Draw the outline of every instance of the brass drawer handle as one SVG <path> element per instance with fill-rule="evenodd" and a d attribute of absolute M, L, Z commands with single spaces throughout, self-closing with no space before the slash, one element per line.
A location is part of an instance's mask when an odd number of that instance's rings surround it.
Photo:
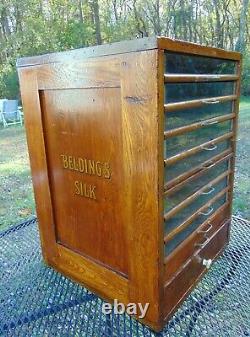
<path fill-rule="evenodd" d="M 221 102 L 218 100 L 213 100 L 209 99 L 211 100 L 202 100 L 202 103 L 207 104 L 217 104 Z"/>
<path fill-rule="evenodd" d="M 206 126 L 216 124 L 218 123 L 218 120 L 214 120 L 216 121 L 207 121 L 201 122 L 201 126 Z"/>
<path fill-rule="evenodd" d="M 207 229 L 205 230 L 199 230 L 198 233 L 206 234 L 211 231 L 211 230 L 213 227 L 213 226 L 210 222 L 209 225 Z"/>
<path fill-rule="evenodd" d="M 204 165 L 204 164 L 200 166 L 203 168 L 210 168 L 216 165 L 216 163 L 212 161 L 209 163 L 207 164 L 209 165 Z"/>
<path fill-rule="evenodd" d="M 209 241 L 209 238 L 205 238 L 207 239 L 203 242 L 201 243 L 195 243 L 195 246 L 200 248 L 204 248 Z"/>
<path fill-rule="evenodd" d="M 212 147 L 201 146 L 202 149 L 208 151 L 212 151 L 216 149 L 217 147 L 217 145 L 213 144 Z"/>
<path fill-rule="evenodd" d="M 203 215 L 206 216 L 210 215 L 213 211 L 214 210 L 212 206 L 208 212 L 199 212 L 199 215 Z"/>
<path fill-rule="evenodd" d="M 213 191 L 214 193 L 215 188 L 214 187 L 210 187 L 210 190 L 206 192 L 205 191 L 200 193 L 202 194 L 200 195 L 208 195 L 212 193 Z"/>

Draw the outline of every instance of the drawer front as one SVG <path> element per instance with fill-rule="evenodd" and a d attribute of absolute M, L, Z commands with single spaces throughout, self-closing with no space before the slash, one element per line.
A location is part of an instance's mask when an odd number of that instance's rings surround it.
<path fill-rule="evenodd" d="M 213 82 L 207 83 L 203 82 L 197 83 L 169 83 L 165 84 L 165 103 L 175 103 L 185 101 L 201 99 L 205 99 L 212 98 L 218 96 L 228 96 L 233 94 L 235 90 L 235 82 L 226 81 L 228 82 Z M 206 100 L 205 103 L 206 105 Z"/>
<path fill-rule="evenodd" d="M 214 197 L 228 186 L 228 171 L 222 175 L 217 179 L 221 179 L 215 183 L 211 184 L 210 189 L 205 188 L 204 193 L 197 193 L 184 201 L 183 203 L 178 205 L 174 208 L 164 214 L 166 225 L 166 231 L 170 231 L 181 224 L 195 212 L 200 208 L 209 202 Z M 211 192 L 206 194 L 206 191 Z"/>
<path fill-rule="evenodd" d="M 221 153 L 225 151 L 231 147 L 231 140 L 227 139 L 215 144 L 217 146 L 211 146 L 206 148 L 202 148 L 196 153 L 189 156 L 182 160 L 180 160 L 174 163 L 166 164 L 164 170 L 164 178 L 165 184 L 185 173 L 191 170 L 196 166 L 201 166 L 206 165 L 206 162 L 212 160 L 212 158 Z"/>
<path fill-rule="evenodd" d="M 215 104 L 206 104 L 200 107 L 194 108 L 189 108 L 178 110 L 171 112 L 171 111 L 166 113 L 165 124 L 165 131 L 170 130 L 181 127 L 186 126 L 190 124 L 204 121 L 209 119 L 226 115 L 232 113 L 233 109 L 233 101 L 227 102 L 219 102 Z"/>
<path fill-rule="evenodd" d="M 176 308 L 190 291 L 200 277 L 208 268 L 204 265 L 205 261 L 210 259 L 213 260 L 221 251 L 224 247 L 228 240 L 229 222 L 226 222 L 216 231 L 203 247 L 197 250 L 191 257 L 177 272 L 171 279 L 166 282 L 164 289 L 164 296 L 165 318 L 169 317 Z M 166 264 L 166 268 L 168 267 Z"/>
<path fill-rule="evenodd" d="M 211 125 L 205 126 L 196 130 L 172 137 L 169 138 L 164 141 L 164 154 L 165 158 L 171 158 L 171 157 L 195 147 L 203 144 L 223 135 L 231 131 L 232 129 L 232 121 L 228 120 L 220 123 Z M 204 146 L 202 151 L 214 151 L 218 145 L 211 145 L 209 146 Z"/>
<path fill-rule="evenodd" d="M 196 174 L 197 178 L 189 179 L 188 181 L 182 184 L 181 183 L 179 189 L 177 185 L 174 190 L 168 190 L 165 192 L 164 203 L 164 213 L 168 212 L 173 208 L 177 206 L 181 203 L 187 198 L 197 192 L 205 186 L 208 185 L 208 186 L 205 190 L 201 192 L 201 197 L 204 195 L 210 195 L 211 197 L 211 192 L 213 188 L 210 187 L 209 183 L 228 170 L 230 163 L 229 159 L 222 160 L 224 161 L 219 161 L 216 165 L 212 166 L 206 170 L 202 170 L 201 174 Z"/>
<path fill-rule="evenodd" d="M 181 216 L 178 215 L 169 220 L 164 222 L 165 226 L 165 247 L 164 245 L 165 256 L 168 256 L 180 245 L 198 228 L 210 218 L 221 206 L 225 205 L 227 198 L 225 192 L 223 195 L 213 202 L 204 210 L 200 211 L 194 215 L 194 212 L 189 215 L 190 217 L 193 215 L 195 219 L 189 223 L 189 218 L 185 212 L 181 212 Z M 197 206 L 197 210 L 201 207 Z"/>
<path fill-rule="evenodd" d="M 165 73 L 182 74 L 236 74 L 236 62 L 231 60 L 227 60 L 208 57 L 192 55 L 177 53 L 165 52 Z"/>
<path fill-rule="evenodd" d="M 168 255 L 165 258 L 165 263 L 164 280 L 166 281 L 172 278 L 175 273 L 179 270 L 181 266 L 185 264 L 188 259 L 193 255 L 198 248 L 196 244 L 201 242 L 204 240 L 204 236 L 210 237 L 219 229 L 222 224 L 230 218 L 230 205 L 227 201 L 223 206 L 219 207 L 213 214 L 210 214 L 199 228 L 198 228 L 186 239 Z M 202 233 L 202 231 L 206 231 L 206 233 Z"/>

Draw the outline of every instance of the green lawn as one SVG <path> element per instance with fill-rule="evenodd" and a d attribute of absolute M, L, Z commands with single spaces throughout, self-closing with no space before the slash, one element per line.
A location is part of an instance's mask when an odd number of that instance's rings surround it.
<path fill-rule="evenodd" d="M 0 230 L 4 229 L 10 224 L 16 223 L 21 220 L 35 214 L 35 210 L 32 186 L 31 181 L 28 155 L 24 128 L 19 126 L 0 129 L 0 195 Z M 234 213 L 250 220 L 250 167 L 249 163 L 250 149 L 250 97 L 242 98 L 240 106 L 240 114 L 237 153 L 236 166 L 235 192 L 234 195 Z"/>
<path fill-rule="evenodd" d="M 234 213 L 240 215 L 246 219 L 250 220 L 250 167 L 249 163 L 250 151 L 250 97 L 245 97 L 241 99 L 240 106 L 240 113 L 239 124 L 237 149 L 236 166 L 235 179 L 234 200 L 233 209 Z"/>
<path fill-rule="evenodd" d="M 33 193 L 31 180 L 29 163 L 26 140 L 24 128 L 20 126 L 14 126 L 4 129 L 0 129 L 0 198 L 0 230 L 1 230 L 8 226 L 30 216 L 35 213 Z"/>

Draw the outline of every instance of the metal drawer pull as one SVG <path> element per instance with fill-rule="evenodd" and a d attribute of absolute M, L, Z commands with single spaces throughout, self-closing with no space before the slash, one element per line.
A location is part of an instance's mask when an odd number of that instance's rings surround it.
<path fill-rule="evenodd" d="M 204 248 L 207 243 L 209 242 L 209 238 L 205 238 L 207 239 L 203 242 L 201 243 L 195 243 L 196 248 L 197 247 Z"/>
<path fill-rule="evenodd" d="M 202 103 L 207 104 L 217 104 L 221 102 L 218 100 L 202 100 Z"/>
<path fill-rule="evenodd" d="M 213 211 L 214 210 L 212 206 L 208 212 L 199 212 L 199 215 L 203 215 L 206 216 L 210 215 Z"/>
<path fill-rule="evenodd" d="M 206 126 L 216 124 L 218 123 L 218 120 L 214 120 L 216 121 L 207 121 L 201 122 L 201 126 Z"/>
<path fill-rule="evenodd" d="M 204 150 L 208 151 L 212 151 L 216 149 L 217 147 L 217 145 L 213 144 L 213 146 L 211 147 L 202 146 L 201 148 Z"/>
<path fill-rule="evenodd" d="M 215 162 L 211 162 L 209 163 L 207 164 L 209 165 L 201 165 L 202 168 L 210 168 L 216 165 L 216 163 Z"/>
<path fill-rule="evenodd" d="M 211 231 L 211 230 L 213 227 L 213 226 L 210 222 L 209 225 L 207 229 L 205 230 L 199 230 L 198 233 L 206 234 Z"/>
<path fill-rule="evenodd" d="M 203 191 L 205 192 L 201 192 L 201 195 L 208 195 L 212 193 L 215 189 L 214 187 L 210 187 L 210 190 L 207 192 Z"/>

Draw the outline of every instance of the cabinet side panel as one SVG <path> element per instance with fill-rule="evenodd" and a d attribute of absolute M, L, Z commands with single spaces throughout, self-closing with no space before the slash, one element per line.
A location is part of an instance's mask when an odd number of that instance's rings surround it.
<path fill-rule="evenodd" d="M 52 257 L 57 257 L 57 251 L 55 241 L 54 222 L 51 204 L 51 196 L 49 187 L 47 166 L 42 124 L 41 112 L 38 88 L 37 79 L 37 73 L 36 69 L 22 68 L 24 69 L 19 69 L 19 78 L 21 90 L 21 94 L 24 111 L 24 118 L 30 161 L 36 205 L 36 209 L 39 220 L 40 234 L 43 256 L 47 262 Z"/>
<path fill-rule="evenodd" d="M 149 307 L 145 321 L 155 326 L 159 320 L 159 299 L 160 295 L 158 282 L 159 274 L 159 261 L 161 254 L 159 246 L 160 235 L 159 231 L 158 176 L 158 97 L 157 67 L 158 50 L 127 54 L 122 56 L 121 69 L 122 122 L 123 138 L 124 175 L 125 211 L 125 220 L 127 225 L 128 239 L 129 269 L 129 298 L 131 302 L 149 303 Z"/>

